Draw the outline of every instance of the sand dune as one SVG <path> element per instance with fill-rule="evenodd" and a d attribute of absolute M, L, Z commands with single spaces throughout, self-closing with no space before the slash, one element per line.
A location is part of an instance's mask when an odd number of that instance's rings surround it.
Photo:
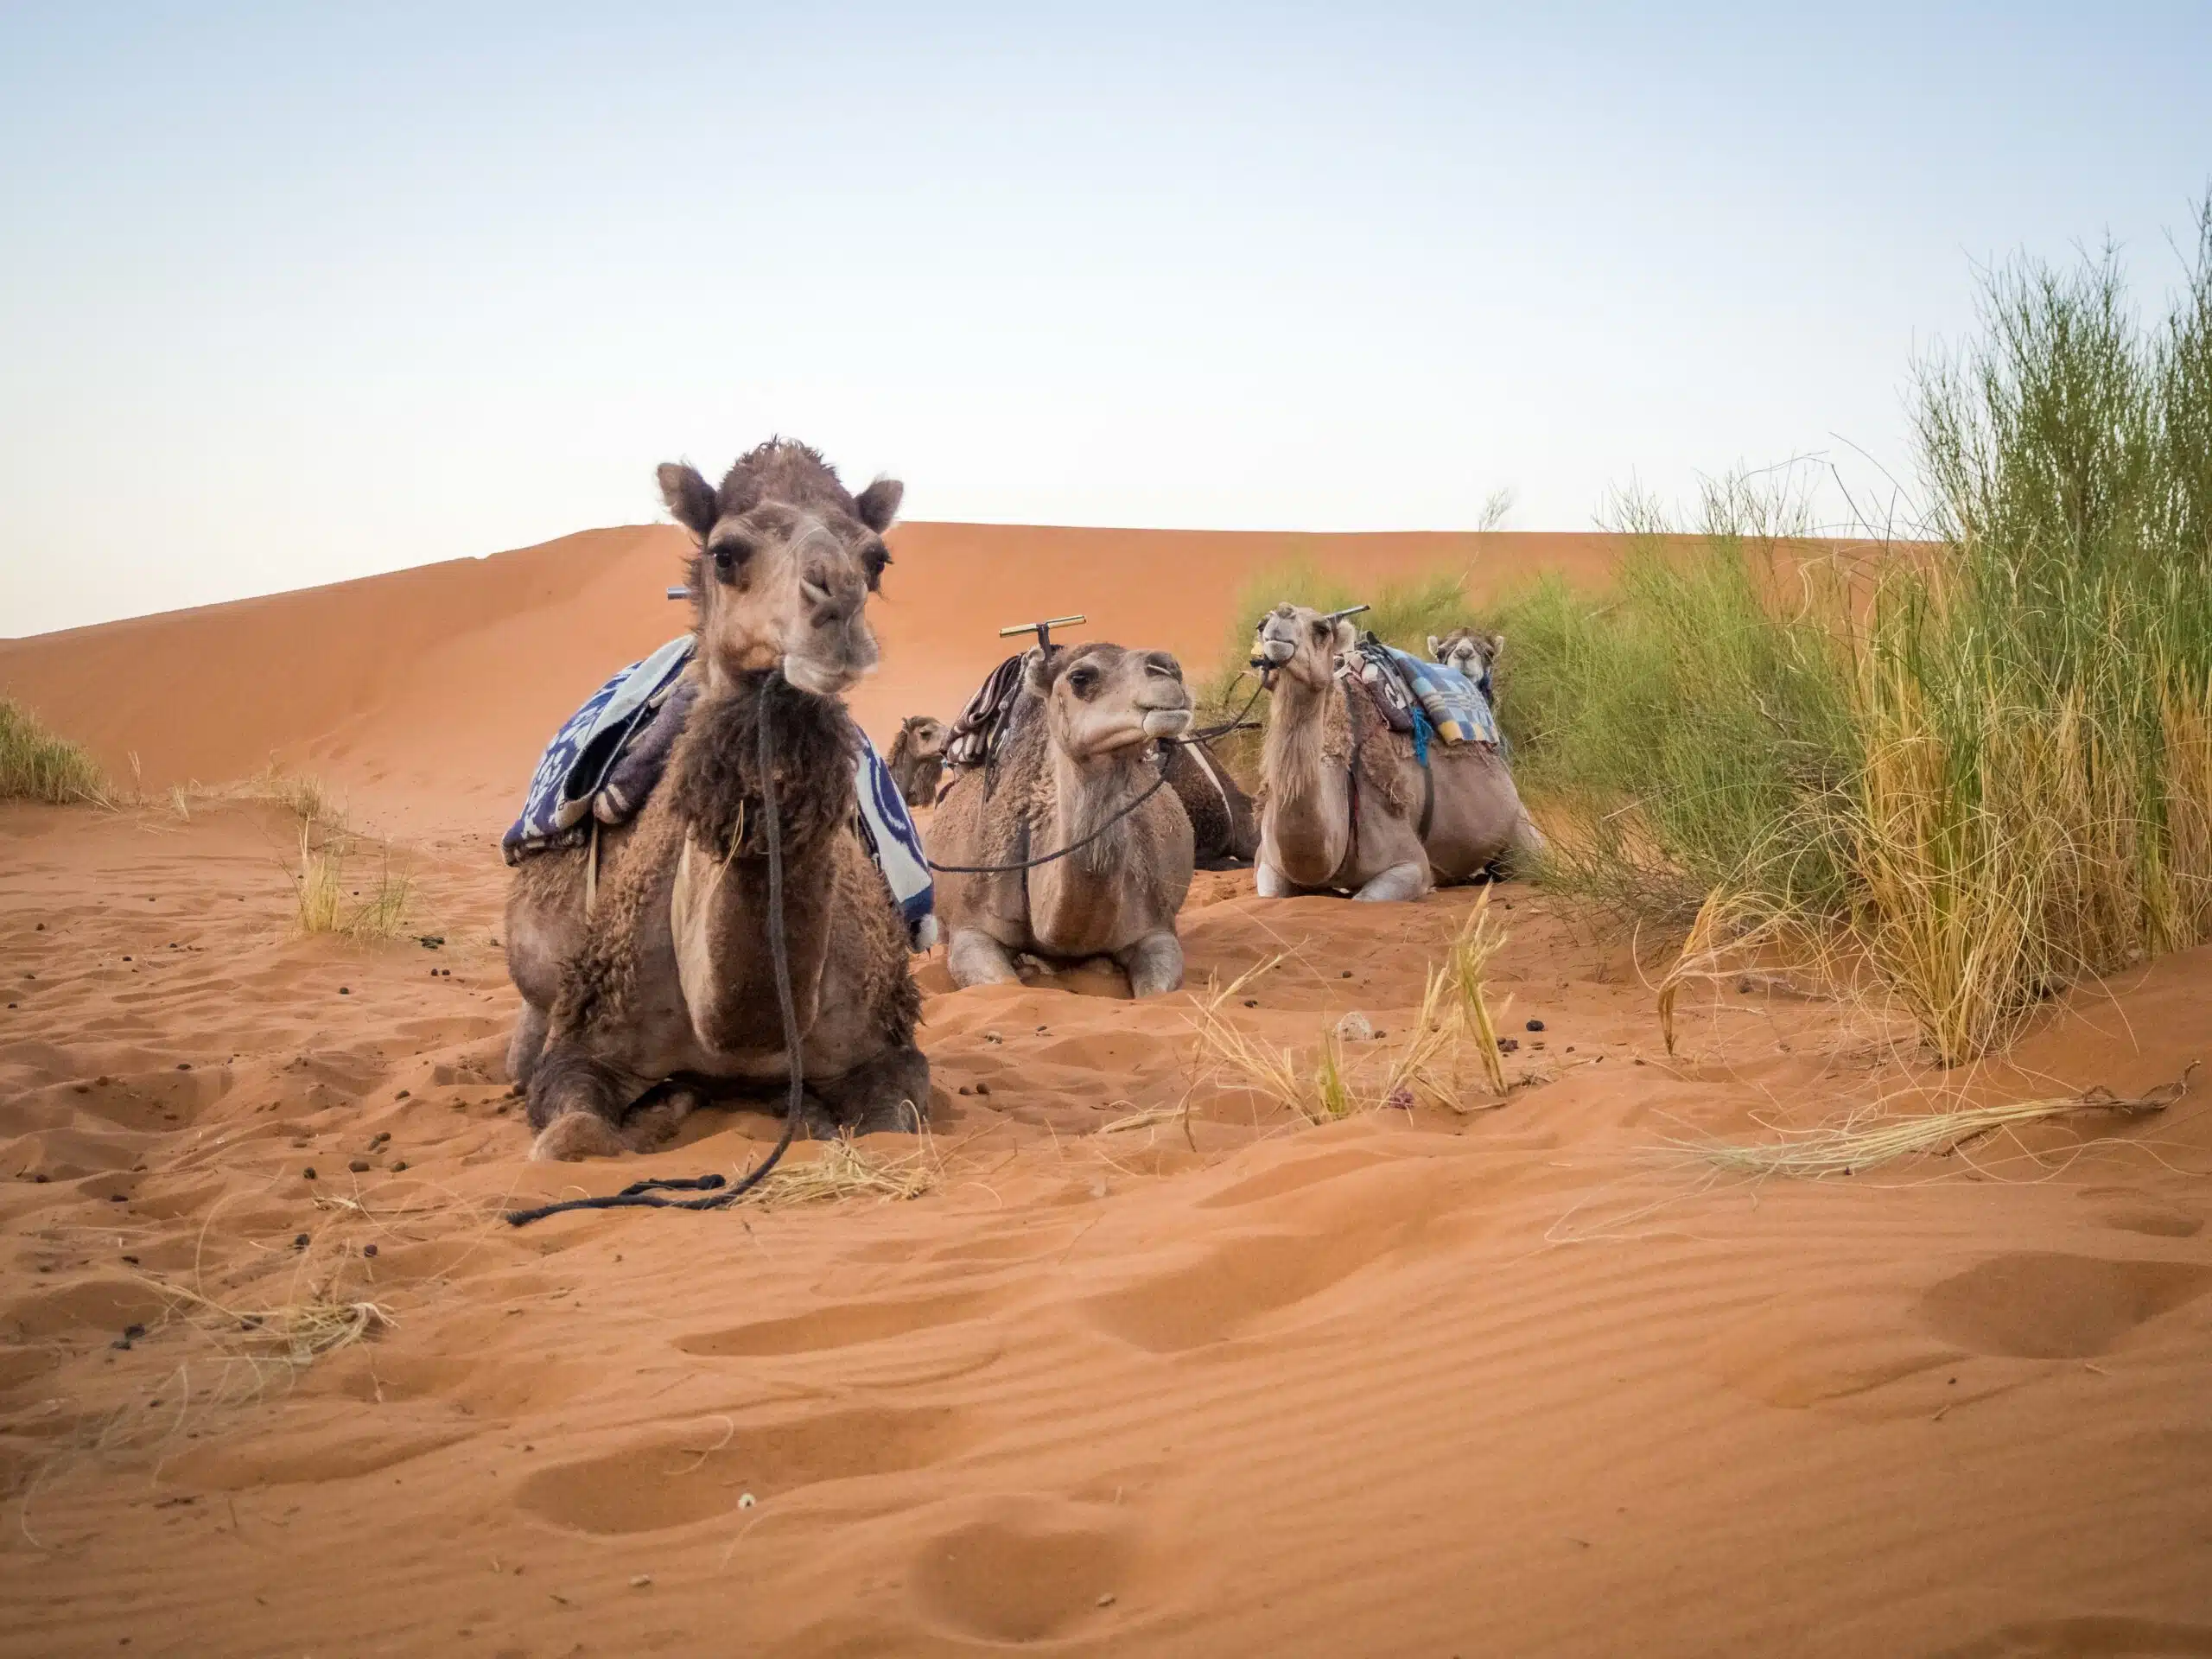
<path fill-rule="evenodd" d="M 1027 1646 L 1070 1654 L 2212 1654 L 2212 1448 L 2202 1361 L 2212 1333 L 2212 1127 L 2196 1093 L 2157 1117 L 2064 1119 L 1936 1159 L 1810 1185 L 1726 1181 L 1667 1143 L 1925 1100 L 1932 1079 L 1891 1021 L 1763 979 L 1718 984 L 1686 1011 L 1678 1053 L 1660 1044 L 1643 955 L 1524 887 L 1496 889 L 1513 1089 L 1313 1127 L 1194 1069 L 1187 995 L 1135 1005 L 1090 977 L 963 993 L 924 962 L 935 1185 L 921 1198 L 717 1214 L 588 1213 L 510 1230 L 510 1203 L 752 1163 L 776 1129 L 764 1115 L 702 1113 L 671 1151 L 614 1166 L 532 1166 L 500 1061 L 513 1001 L 499 960 L 497 834 L 538 742 L 610 664 L 670 632 L 673 531 L 598 531 L 515 555 L 0 646 L 0 683 L 153 784 L 238 776 L 276 755 L 344 783 L 418 882 L 411 938 L 373 947 L 301 938 L 289 926 L 291 821 L 272 805 L 0 811 L 0 1654 L 966 1654 Z M 1210 655 L 1243 569 L 1291 540 L 913 525 L 899 537 L 883 675 L 859 707 L 878 730 L 910 704 L 947 709 L 999 653 L 999 620 L 1084 608 L 1096 634 Z M 1300 1048 L 1352 1007 L 1400 1042 L 1470 891 L 1408 906 L 1258 901 L 1236 873 L 1201 874 L 1183 921 L 1194 984 L 1285 955 L 1234 1012 L 1255 1035 Z M 2071 996 L 2005 1065 L 1965 1083 L 1978 1098 L 2157 1085 L 2212 1050 L 2212 950 Z M 1297 538 L 1369 569 L 1470 556 L 1478 587 L 1545 559 L 1592 569 L 1611 553 L 1599 538 Z M 270 1338 L 278 1311 L 309 1302 L 375 1305 L 390 1326 L 298 1370 Z"/>
<path fill-rule="evenodd" d="M 486 823 L 512 806 L 551 731 L 608 673 L 683 630 L 686 610 L 664 600 L 689 542 L 673 525 L 591 531 L 528 549 L 258 599 L 0 643 L 0 691 L 24 702 L 128 779 L 134 754 L 146 788 L 237 779 L 275 761 L 330 778 L 377 822 L 414 831 Z M 997 628 L 1035 617 L 1084 613 L 1091 621 L 1077 636 L 1179 652 L 1194 672 L 1217 658 L 1236 589 L 1250 571 L 1300 556 L 1352 576 L 1463 569 L 1478 598 L 1538 567 L 1591 576 L 1613 557 L 1615 538 L 1595 535 L 1512 533 L 1320 536 L 1074 529 L 920 523 L 896 527 L 884 601 L 873 607 L 887 661 L 851 699 L 856 716 L 884 743 L 907 713 L 950 715 L 1008 648 Z"/>

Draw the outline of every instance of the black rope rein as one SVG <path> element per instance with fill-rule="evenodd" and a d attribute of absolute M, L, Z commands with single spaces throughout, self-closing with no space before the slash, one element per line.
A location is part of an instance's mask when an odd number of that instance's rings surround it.
<path fill-rule="evenodd" d="M 569 1211 L 647 1207 L 701 1211 L 725 1208 L 758 1185 L 774 1168 L 790 1147 L 803 1111 L 804 1075 L 801 1043 L 789 965 L 783 888 L 784 874 L 779 802 L 773 778 L 771 698 L 777 676 L 772 673 L 763 682 L 758 720 L 758 765 L 762 801 L 761 820 L 768 867 L 767 928 L 772 970 L 790 1075 L 785 1124 L 779 1140 L 766 1159 L 733 1186 L 719 1173 L 689 1179 L 651 1179 L 633 1183 L 616 1195 L 558 1201 L 506 1214 L 505 1219 L 516 1228 Z M 664 1079 L 645 1090 L 632 1105 L 631 1111 L 676 1085 L 676 1079 Z M 657 1196 L 668 1191 L 706 1192 L 708 1198 L 673 1199 Z"/>

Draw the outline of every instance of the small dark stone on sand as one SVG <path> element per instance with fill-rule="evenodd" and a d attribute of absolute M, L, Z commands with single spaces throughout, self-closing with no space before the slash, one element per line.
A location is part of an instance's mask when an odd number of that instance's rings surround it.
<path fill-rule="evenodd" d="M 1510 1053 L 1517 1051 L 1520 1046 L 1518 1039 L 1508 1037 L 1497 1039 L 1497 1049 L 1502 1053 Z"/>
<path fill-rule="evenodd" d="M 137 1255 L 126 1254 L 121 1256 L 120 1260 L 128 1264 L 136 1266 L 140 1264 L 140 1259 Z"/>
<path fill-rule="evenodd" d="M 192 1064 L 188 1062 L 180 1062 L 176 1066 L 176 1070 L 181 1071 L 190 1071 L 193 1068 Z"/>
<path fill-rule="evenodd" d="M 127 1195 L 121 1193 L 115 1193 L 109 1196 L 109 1202 L 120 1204 L 127 1202 Z"/>
<path fill-rule="evenodd" d="M 35 1173 L 32 1178 L 35 1184 L 45 1184 L 48 1182 L 50 1178 L 45 1172 Z"/>
<path fill-rule="evenodd" d="M 410 1097 L 412 1091 L 404 1089 L 397 1092 L 395 1100 L 404 1100 Z"/>
<path fill-rule="evenodd" d="M 309 1235 L 303 1233 L 296 1235 L 293 1243 L 293 1248 L 296 1250 L 303 1250 L 308 1248 L 309 1242 Z"/>
<path fill-rule="evenodd" d="M 378 1255 L 378 1246 L 373 1242 L 364 1246 L 363 1254 L 365 1257 L 373 1258 Z"/>
<path fill-rule="evenodd" d="M 146 1326 L 142 1323 L 132 1323 L 125 1327 L 122 1334 L 127 1339 L 135 1340 L 143 1337 L 146 1333 Z"/>
<path fill-rule="evenodd" d="M 133 1345 L 128 1338 L 118 1337 L 111 1343 L 111 1348 L 119 1351 L 130 1351 Z"/>
<path fill-rule="evenodd" d="M 1525 1025 L 1525 1029 L 1529 1032 L 1541 1032 L 1546 1029 L 1545 1022 L 1540 1019 L 1529 1019 Z"/>
<path fill-rule="evenodd" d="M 409 1166 L 406 1160 L 402 1160 L 394 1161 L 391 1166 L 391 1172 L 397 1173 L 406 1170 Z"/>
<path fill-rule="evenodd" d="M 1259 1004 L 1257 999 L 1244 999 L 1242 1006 L 1249 1008 L 1258 1007 Z"/>
<path fill-rule="evenodd" d="M 980 1096 L 988 1096 L 991 1092 L 988 1084 L 978 1082 L 975 1086 L 975 1093 Z"/>
<path fill-rule="evenodd" d="M 338 994 L 341 995 L 350 995 L 350 990 L 348 987 L 342 986 L 338 988 Z"/>
<path fill-rule="evenodd" d="M 302 1168 L 302 1179 L 311 1181 L 317 1179 L 317 1173 L 315 1167 L 311 1166 Z"/>
<path fill-rule="evenodd" d="M 357 1174 L 369 1172 L 373 1167 L 368 1160 L 362 1159 L 355 1159 L 349 1161 L 348 1168 L 350 1172 Z"/>
<path fill-rule="evenodd" d="M 960 1096 L 970 1096 L 973 1091 L 970 1085 L 963 1084 L 958 1086 L 957 1092 Z"/>
<path fill-rule="evenodd" d="M 1345 979 L 1350 979 L 1353 977 L 1352 970 L 1347 969 L 1340 971 L 1340 977 Z"/>

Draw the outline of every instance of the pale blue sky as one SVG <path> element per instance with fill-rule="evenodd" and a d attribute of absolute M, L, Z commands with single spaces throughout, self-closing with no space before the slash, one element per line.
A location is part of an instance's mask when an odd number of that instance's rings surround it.
<path fill-rule="evenodd" d="M 658 514 L 653 465 L 682 454 L 713 471 L 772 430 L 809 438 L 852 475 L 901 474 L 912 518 L 1304 530 L 1471 526 L 1492 489 L 1514 489 L 1516 528 L 1585 528 L 1614 484 L 1687 492 L 1698 473 L 1856 442 L 1889 467 L 1906 466 L 1904 388 L 1912 352 L 1970 326 L 1975 261 L 2116 237 L 2151 300 L 2178 271 L 2171 245 L 2212 174 L 2212 6 L 1693 8 L 1666 16 L 1614 7 L 577 7 L 8 5 L 0 32 L 0 634 L 16 634 L 484 552 Z"/>

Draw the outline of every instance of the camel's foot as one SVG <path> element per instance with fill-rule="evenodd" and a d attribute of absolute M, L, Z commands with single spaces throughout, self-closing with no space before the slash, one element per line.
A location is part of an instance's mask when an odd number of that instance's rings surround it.
<path fill-rule="evenodd" d="M 916 1046 L 891 1051 L 834 1080 L 814 1085 L 834 1117 L 834 1124 L 859 1135 L 887 1131 L 910 1133 L 918 1132 L 926 1119 L 930 1093 L 930 1072 L 927 1059 Z"/>
<path fill-rule="evenodd" d="M 947 969 L 957 986 L 964 988 L 984 984 L 1019 982 L 1020 976 L 1008 950 L 993 937 L 976 929 L 961 929 L 953 931 L 947 944 Z"/>
<path fill-rule="evenodd" d="M 604 1118 L 588 1111 L 571 1111 L 554 1117 L 537 1135 L 530 1154 L 531 1161 L 567 1161 L 594 1157 L 616 1157 L 626 1149 L 622 1135 Z"/>
<path fill-rule="evenodd" d="M 628 1150 L 641 1153 L 655 1151 L 672 1139 L 684 1120 L 702 1103 L 702 1096 L 693 1089 L 677 1085 L 648 1104 L 627 1113 L 620 1125 L 620 1138 Z"/>
<path fill-rule="evenodd" d="M 518 1090 L 526 1090 L 543 1050 L 548 1024 L 547 1012 L 524 1001 L 508 1046 L 506 1062 L 507 1078 Z"/>
<path fill-rule="evenodd" d="M 1177 990 L 1183 985 L 1185 960 L 1178 938 L 1171 931 L 1165 931 L 1144 938 L 1121 953 L 1117 958 L 1128 976 L 1133 996 L 1140 999 Z"/>
<path fill-rule="evenodd" d="M 1258 896 L 1272 898 L 1290 896 L 1294 890 L 1282 873 L 1263 861 L 1255 864 L 1255 891 Z"/>
<path fill-rule="evenodd" d="M 1390 867 L 1370 880 L 1352 896 L 1356 901 L 1374 902 L 1402 901 L 1419 898 L 1429 887 L 1427 871 L 1422 863 L 1402 863 Z"/>

